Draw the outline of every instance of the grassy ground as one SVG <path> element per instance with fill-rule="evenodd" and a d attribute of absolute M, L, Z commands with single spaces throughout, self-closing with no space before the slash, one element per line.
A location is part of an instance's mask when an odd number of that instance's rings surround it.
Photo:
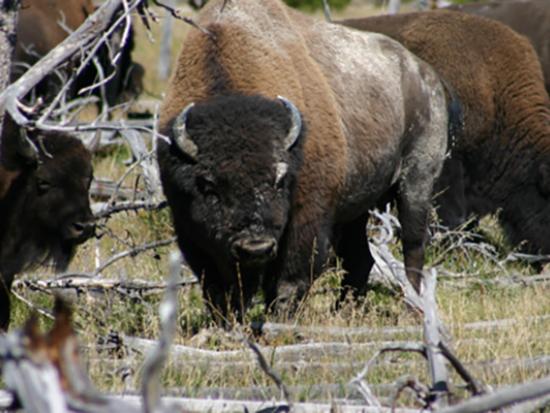
<path fill-rule="evenodd" d="M 496 247 L 491 257 L 463 243 L 450 249 L 448 240 L 440 236 L 435 237 L 428 251 L 428 266 L 436 264 L 440 275 L 437 296 L 440 312 L 458 357 L 465 363 L 526 358 L 550 354 L 550 320 L 537 321 L 532 318 L 550 314 L 550 284 L 501 286 L 489 283 L 496 278 L 512 274 L 528 279 L 536 272 L 534 268 L 522 262 L 500 263 L 511 251 L 504 241 L 493 217 L 482 221 L 481 229 Z M 94 383 L 105 391 L 118 392 L 127 387 L 139 388 L 139 368 L 143 355 L 101 353 L 97 345 L 112 332 L 154 339 L 158 334 L 158 294 L 140 294 L 126 295 L 86 291 L 72 296 L 75 309 L 75 322 Z M 305 326 L 382 327 L 419 325 L 419 320 L 405 308 L 400 295 L 379 287 L 371 291 L 362 303 L 345 303 L 338 311 L 334 310 L 340 271 L 336 268 L 330 270 L 317 281 L 312 295 L 292 323 Z M 97 265 L 116 253 L 156 240 L 173 237 L 168 210 L 118 214 L 102 224 L 102 239 L 88 241 L 79 251 L 71 266 L 74 271 L 93 271 Z M 346 383 L 374 353 L 377 345 L 337 356 L 320 351 L 303 356 L 302 362 L 289 365 L 271 360 L 287 385 L 308 385 L 324 383 Z M 240 387 L 273 384 L 256 366 L 245 367 L 237 373 L 234 367 L 173 363 L 167 368 L 163 378 L 164 388 L 187 388 L 192 394 L 208 387 Z M 242 349 L 242 345 L 234 334 L 223 332 L 214 327 L 202 302 L 199 287 L 186 287 L 181 290 L 177 343 L 208 349 Z M 140 279 L 152 281 L 161 281 L 167 272 L 167 256 L 173 245 L 121 260 L 104 271 L 100 276 L 109 279 Z M 142 26 L 138 24 L 135 56 L 147 69 L 145 99 L 160 99 L 166 83 L 157 77 L 155 63 L 158 59 L 159 26 L 153 25 L 154 44 L 148 40 Z M 426 365 L 417 356 L 405 355 L 388 358 L 394 363 L 377 367 L 368 378 L 374 383 L 390 382 L 404 374 L 426 378 Z M 533 379 L 548 374 L 549 366 L 531 368 L 525 364 L 493 371 L 475 370 L 478 379 L 496 386 Z M 118 178 L 126 168 L 123 162 L 128 154 L 124 148 L 95 158 L 95 176 Z M 287 334 L 257 339 L 262 345 L 279 346 L 302 343 L 335 341 L 334 337 L 317 334 L 306 336 Z M 496 320 L 512 318 L 520 321 L 511 327 L 494 330 L 469 330 L 464 325 L 481 320 Z M 38 308 L 51 308 L 52 295 L 25 289 L 15 291 Z M 16 299 L 13 327 L 20 325 L 29 313 L 28 305 Z M 175 25 L 174 57 L 188 26 L 178 21 Z M 344 12 L 344 16 L 361 15 L 374 12 L 369 8 L 354 6 Z M 342 340 L 355 344 L 376 341 L 377 337 Z M 122 379 L 122 368 L 130 366 L 131 373 L 127 382 Z M 48 272 L 40 270 L 23 277 L 49 276 Z M 125 181 L 131 187 L 138 177 L 131 173 Z M 306 400 L 311 396 L 306 389 L 296 396 Z M 262 312 L 257 308 L 250 312 L 251 320 Z M 284 318 L 268 317 L 268 321 L 289 322 Z M 419 336 L 403 335 L 402 339 L 419 339 Z M 399 248 L 397 243 L 392 249 L 399 255 Z M 43 324 L 49 324 L 49 319 L 42 317 Z"/>

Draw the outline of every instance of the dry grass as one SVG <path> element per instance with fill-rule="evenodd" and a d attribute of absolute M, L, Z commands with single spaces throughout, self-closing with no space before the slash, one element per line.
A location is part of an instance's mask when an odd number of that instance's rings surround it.
<path fill-rule="evenodd" d="M 442 318 L 448 327 L 458 358 L 467 363 L 525 358 L 550 354 L 550 320 L 534 323 L 530 318 L 550 314 L 549 283 L 532 286 L 498 287 L 482 282 L 509 273 L 528 277 L 535 270 L 524 263 L 508 263 L 501 266 L 474 249 L 460 248 L 448 251 L 448 242 L 436 240 L 429 248 L 428 261 L 437 263 L 441 274 L 437 298 Z M 127 386 L 138 388 L 141 354 L 118 354 L 99 352 L 97 344 L 112 332 L 155 339 L 158 334 L 158 295 L 137 294 L 130 296 L 89 291 L 73 296 L 76 313 L 75 322 L 94 382 L 102 389 L 113 392 L 121 391 Z M 404 306 L 399 295 L 376 287 L 361 304 L 348 302 L 336 312 L 333 307 L 338 291 L 339 271 L 333 268 L 316 282 L 314 292 L 292 323 L 305 326 L 382 327 L 419 325 L 419 321 Z M 113 254 L 144 243 L 173 236 L 168 210 L 159 212 L 121 213 L 105 222 L 102 239 L 89 241 L 79 251 L 71 266 L 73 271 L 93 271 L 97 259 L 103 261 Z M 309 385 L 323 383 L 346 383 L 375 352 L 375 346 L 369 349 L 350 350 L 348 354 L 336 357 L 320 352 L 310 353 L 293 366 L 272 361 L 276 370 L 280 370 L 286 385 Z M 166 369 L 163 379 L 164 387 L 186 388 L 192 395 L 208 387 L 268 386 L 272 384 L 257 366 L 231 367 L 175 363 Z M 242 344 L 230 333 L 223 332 L 213 327 L 197 286 L 181 289 L 178 343 L 212 349 L 242 349 Z M 168 246 L 122 260 L 105 270 L 100 276 L 107 278 L 161 280 L 167 272 Z M 165 83 L 156 77 L 156 68 L 158 43 L 149 43 L 142 26 L 138 24 L 136 59 L 147 67 L 146 98 L 160 98 Z M 426 378 L 425 364 L 416 356 L 405 355 L 389 358 L 393 363 L 375 368 L 369 378 L 373 383 L 389 382 L 406 373 Z M 533 379 L 549 373 L 549 368 L 528 368 L 520 366 L 492 372 L 475 371 L 478 378 L 495 386 Z M 117 178 L 125 169 L 123 162 L 129 155 L 124 148 L 95 159 L 96 176 Z M 275 346 L 304 343 L 311 339 L 317 342 L 334 341 L 333 337 L 317 333 L 306 336 L 288 334 L 259 338 L 260 344 Z M 497 320 L 507 318 L 522 320 L 511 327 L 495 330 L 471 330 L 464 328 L 467 323 L 483 320 Z M 509 251 L 493 219 L 482 221 L 482 228 L 497 245 L 496 256 L 501 261 Z M 24 290 L 18 292 L 39 307 L 50 308 L 52 299 L 48 294 Z M 20 325 L 29 313 L 27 306 L 16 300 L 13 327 Z M 189 27 L 177 21 L 174 54 Z M 131 366 L 129 381 L 124 384 L 121 372 Z M 346 17 L 366 11 L 351 7 L 345 13 Z M 349 343 L 374 341 L 380 338 L 373 336 L 362 340 L 347 339 Z M 249 315 L 252 320 L 262 313 L 260 308 L 253 308 Z M 307 389 L 294 396 L 306 400 L 311 395 Z M 153 37 L 159 39 L 159 25 L 153 25 Z M 280 322 L 290 321 L 269 316 L 267 321 Z M 129 176 L 126 183 L 132 187 L 136 174 Z M 420 338 L 405 334 L 400 339 Z M 399 244 L 392 248 L 399 253 Z"/>

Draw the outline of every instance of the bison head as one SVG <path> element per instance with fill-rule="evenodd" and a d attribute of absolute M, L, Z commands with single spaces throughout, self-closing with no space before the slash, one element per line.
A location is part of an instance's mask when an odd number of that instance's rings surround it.
<path fill-rule="evenodd" d="M 65 269 L 77 246 L 93 234 L 93 218 L 89 204 L 88 191 L 92 177 L 91 156 L 80 141 L 68 135 L 50 132 L 29 132 L 29 141 L 18 139 L 19 128 L 6 122 L 2 137 L 2 166 L 0 170 L 0 182 L 4 176 L 9 176 L 9 184 L 5 181 L 0 199 L 0 208 L 2 212 L 0 219 L 0 271 L 8 283 L 14 274 L 30 266 L 52 261 L 58 269 Z M 37 147 L 38 155 L 26 145 L 30 140 Z"/>
<path fill-rule="evenodd" d="M 258 96 L 219 96 L 187 107 L 171 123 L 165 133 L 170 136 L 170 143 L 159 142 L 159 162 L 164 190 L 173 213 L 176 229 L 183 252 L 187 255 L 186 246 L 191 245 L 201 250 L 215 261 L 219 271 L 233 271 L 237 262 L 241 269 L 258 268 L 275 258 L 289 218 L 297 172 L 301 162 L 303 127 L 300 112 L 291 102 L 281 97 L 271 100 Z"/>

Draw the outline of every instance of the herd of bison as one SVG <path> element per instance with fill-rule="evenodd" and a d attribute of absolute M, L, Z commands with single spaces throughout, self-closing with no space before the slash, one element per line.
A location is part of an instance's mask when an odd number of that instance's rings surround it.
<path fill-rule="evenodd" d="M 550 0 L 496 0 L 440 10 L 327 22 L 290 8 L 280 0 L 211 0 L 198 14 L 195 25 L 184 40 L 161 106 L 157 155 L 162 185 L 173 219 L 178 244 L 190 268 L 200 279 L 203 292 L 219 322 L 243 309 L 260 289 L 270 311 L 291 311 L 333 254 L 343 260 L 342 294 L 365 295 L 373 262 L 365 230 L 370 210 L 392 202 L 397 209 L 407 278 L 420 291 L 428 223 L 434 206 L 443 226 L 457 227 L 469 219 L 500 211 L 498 218 L 510 242 L 529 253 L 550 254 L 550 30 Z M 15 275 L 36 265 L 53 264 L 60 270 L 65 269 L 79 244 L 94 236 L 94 221 L 88 193 L 93 177 L 91 155 L 80 140 L 65 133 L 24 130 L 6 115 L 0 146 L 0 329 L 7 330 L 10 318 L 10 289 Z M 95 10 L 91 0 L 23 0 L 19 14 L 12 80 L 68 36 Z M 142 92 L 143 67 L 132 61 L 133 38 L 131 32 L 114 69 L 105 50 L 97 50 L 97 61 L 111 74 L 98 93 L 100 105 L 111 105 Z M 64 82 L 57 75 L 46 76 L 33 93 L 47 101 Z M 98 62 L 80 73 L 70 94 L 97 82 Z"/>

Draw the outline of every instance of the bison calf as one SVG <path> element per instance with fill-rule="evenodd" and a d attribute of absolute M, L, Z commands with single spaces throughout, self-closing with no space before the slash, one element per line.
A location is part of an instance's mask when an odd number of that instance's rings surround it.
<path fill-rule="evenodd" d="M 432 187 L 442 165 L 446 148 L 448 116 L 444 90 L 434 70 L 393 40 L 381 35 L 360 33 L 310 18 L 289 8 L 278 0 L 228 2 L 213 0 L 202 11 L 197 22 L 204 30 L 194 30 L 186 38 L 161 110 L 162 133 L 169 138 L 158 142 L 158 159 L 164 191 L 172 212 L 179 245 L 193 271 L 200 277 L 205 297 L 222 316 L 247 305 L 258 288 L 263 288 L 268 305 L 301 297 L 321 270 L 332 244 L 347 270 L 343 284 L 363 294 L 373 262 L 366 237 L 367 212 L 381 202 L 396 199 L 403 231 L 403 246 L 408 277 L 419 289 Z"/>
<path fill-rule="evenodd" d="M 30 132 L 28 137 L 38 149 L 38 156 L 21 135 L 18 126 L 8 120 L 4 124 L 0 149 L 0 330 L 6 330 L 9 324 L 10 310 L 10 290 L 14 277 L 17 273 L 35 265 L 53 262 L 58 269 L 63 269 L 68 265 L 77 245 L 83 242 L 93 234 L 93 218 L 89 204 L 88 191 L 92 177 L 91 155 L 79 140 L 64 134 L 49 132 Z"/>

